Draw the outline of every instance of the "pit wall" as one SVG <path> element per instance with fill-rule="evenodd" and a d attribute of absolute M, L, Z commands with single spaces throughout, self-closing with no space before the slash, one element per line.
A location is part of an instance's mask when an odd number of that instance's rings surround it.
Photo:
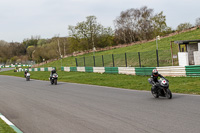
<path fill-rule="evenodd" d="M 200 77 L 200 65 L 196 66 L 179 66 L 161 67 L 125 67 L 61 67 L 62 72 L 63 71 L 72 72 L 88 72 L 103 73 L 120 74 L 137 75 L 151 75 L 153 69 L 157 69 L 160 74 L 164 76 L 182 77 Z"/>

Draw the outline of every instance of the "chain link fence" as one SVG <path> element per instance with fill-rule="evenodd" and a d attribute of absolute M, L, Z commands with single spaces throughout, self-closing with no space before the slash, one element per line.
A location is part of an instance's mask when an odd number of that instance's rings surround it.
<path fill-rule="evenodd" d="M 178 65 L 178 62 L 177 55 L 174 59 L 171 54 L 171 50 L 152 50 L 154 51 L 138 52 L 131 52 L 120 54 L 112 54 L 96 56 L 89 56 L 85 57 L 75 58 L 75 63 L 73 63 L 73 66 L 86 67 L 150 67 L 167 66 Z"/>

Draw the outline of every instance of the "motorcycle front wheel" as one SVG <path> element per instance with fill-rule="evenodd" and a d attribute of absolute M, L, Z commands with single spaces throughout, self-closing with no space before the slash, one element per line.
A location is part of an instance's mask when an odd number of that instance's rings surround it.
<path fill-rule="evenodd" d="M 56 86 L 57 84 L 57 79 L 54 79 L 54 82 Z"/>
<path fill-rule="evenodd" d="M 170 90 L 168 89 L 166 89 L 166 94 L 165 94 L 168 99 L 171 99 L 172 98 L 172 94 Z"/>
<path fill-rule="evenodd" d="M 53 86 L 53 82 L 54 83 L 52 79 L 50 81 Z"/>
<path fill-rule="evenodd" d="M 159 98 L 158 92 L 157 94 L 156 92 L 152 90 L 152 89 L 151 87 L 151 91 L 152 95 L 156 98 Z"/>

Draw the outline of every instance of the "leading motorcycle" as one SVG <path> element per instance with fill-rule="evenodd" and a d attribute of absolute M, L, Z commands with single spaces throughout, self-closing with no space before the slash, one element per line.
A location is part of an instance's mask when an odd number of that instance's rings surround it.
<path fill-rule="evenodd" d="M 26 73 L 26 76 L 25 74 L 26 81 L 30 81 L 30 73 Z"/>
<path fill-rule="evenodd" d="M 159 96 L 164 97 L 168 97 L 166 98 L 171 99 L 172 98 L 172 94 L 169 88 L 169 81 L 162 78 L 160 78 L 156 84 L 157 88 L 158 86 L 157 91 L 152 90 L 152 89 L 151 87 L 151 91 L 152 95 L 156 98 L 159 98 Z"/>
<path fill-rule="evenodd" d="M 50 75 L 50 82 L 53 86 L 53 84 L 57 85 L 58 74 L 54 73 L 51 77 Z"/>

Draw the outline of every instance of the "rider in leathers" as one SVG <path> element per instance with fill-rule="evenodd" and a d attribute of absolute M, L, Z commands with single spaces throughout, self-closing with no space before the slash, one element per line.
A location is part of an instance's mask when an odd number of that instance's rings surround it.
<path fill-rule="evenodd" d="M 162 76 L 162 75 L 158 73 L 157 69 L 153 69 L 152 73 L 151 78 L 148 79 L 149 82 L 152 86 L 152 90 L 154 91 L 158 91 L 158 85 L 159 87 L 158 81 L 158 77 L 162 78 L 168 81 L 167 79 Z"/>
<path fill-rule="evenodd" d="M 56 73 L 57 75 L 55 68 L 53 68 L 50 74 L 50 80 L 51 80 L 54 73 Z"/>

